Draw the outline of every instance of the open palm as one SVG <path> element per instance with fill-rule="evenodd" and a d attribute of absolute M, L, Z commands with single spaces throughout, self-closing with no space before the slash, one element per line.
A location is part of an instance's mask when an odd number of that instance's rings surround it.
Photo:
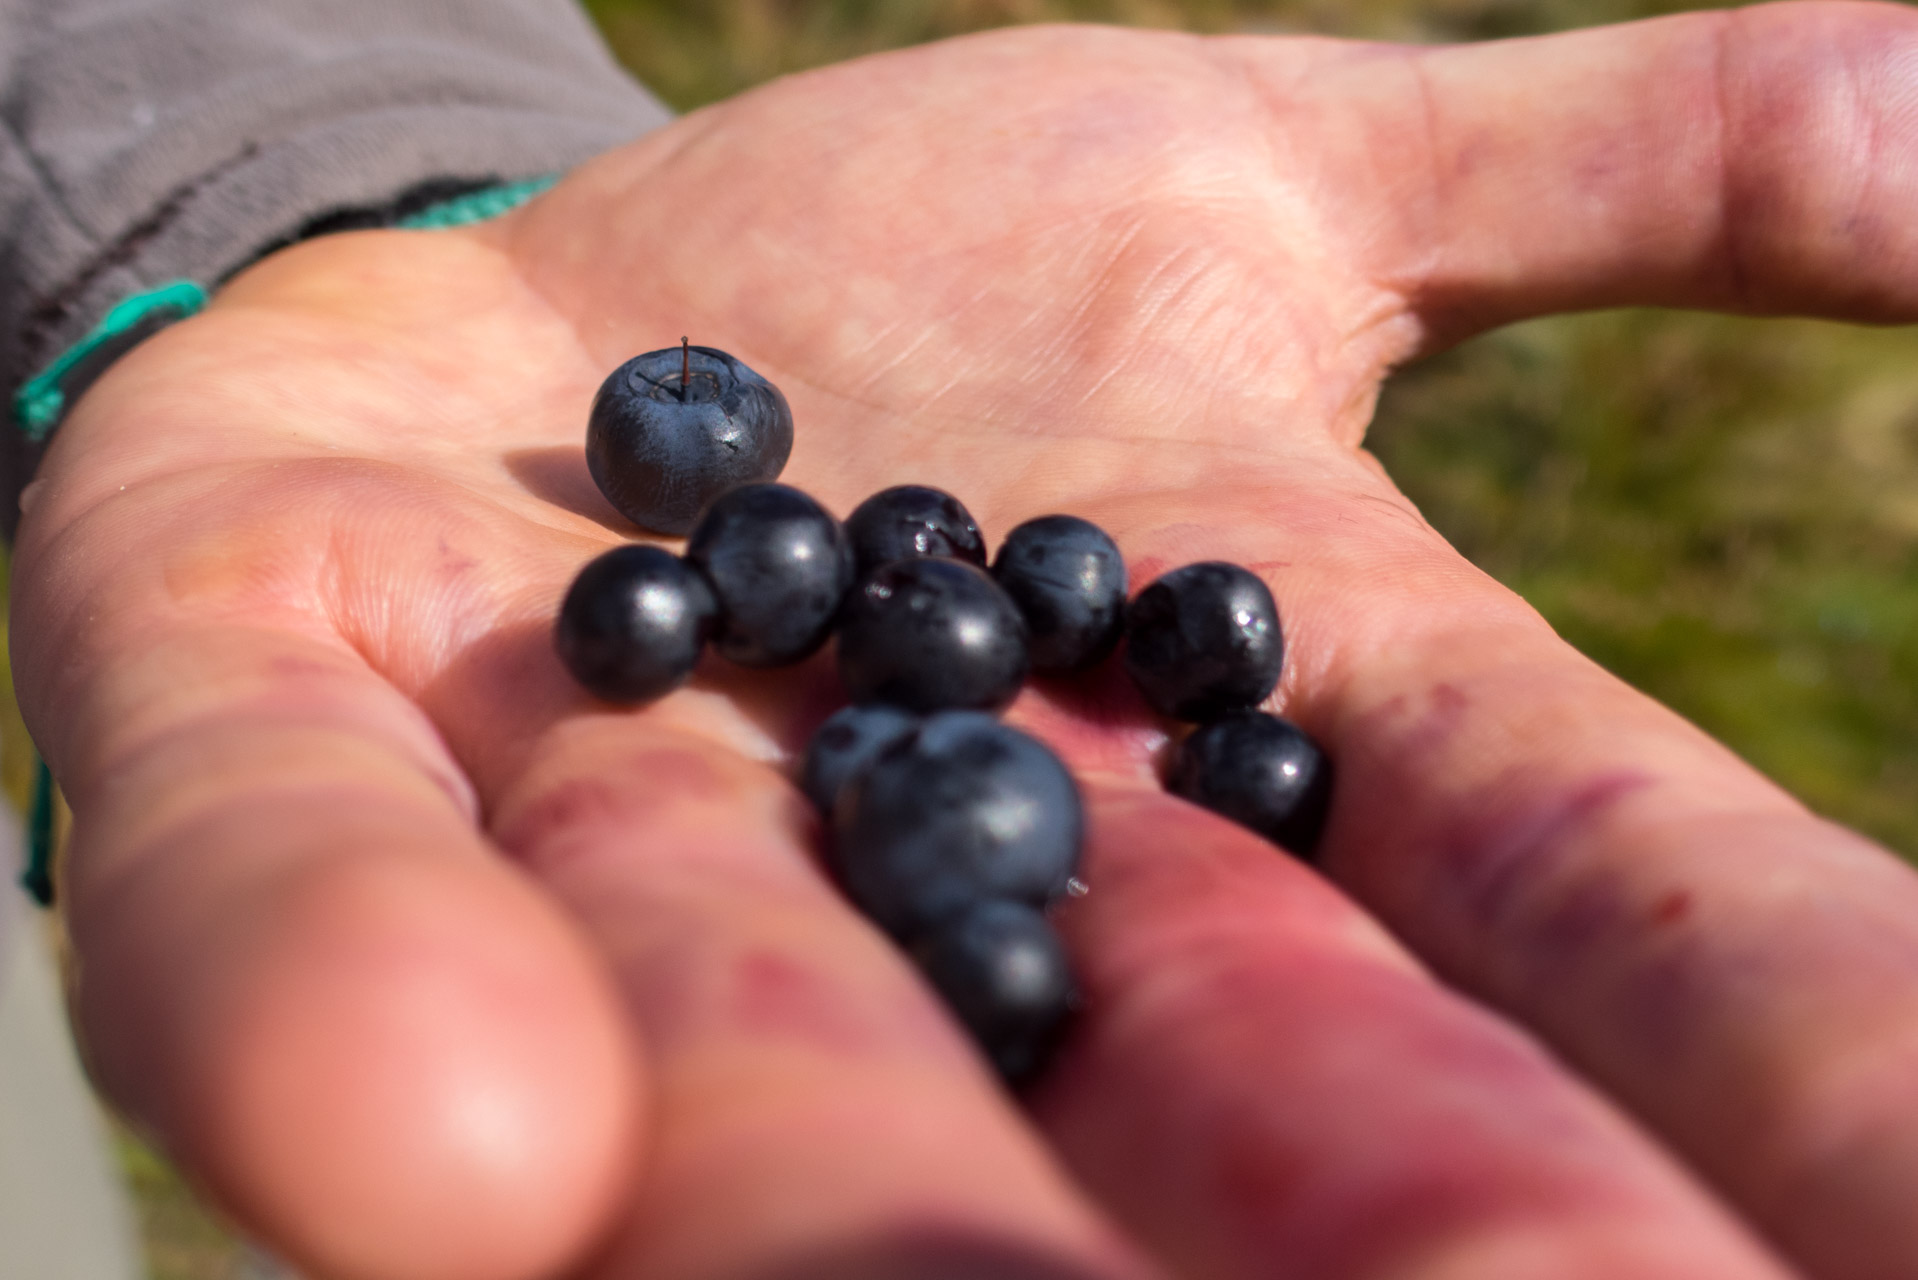
<path fill-rule="evenodd" d="M 583 169 L 523 211 L 475 231 L 337 236 L 276 255 L 116 367 L 66 424 L 30 500 L 17 555 L 14 654 L 24 708 L 77 814 L 66 878 L 77 1019 L 100 1082 L 248 1224 L 323 1276 L 504 1278 L 576 1263 L 603 1277 L 1463 1277 L 1918 1278 L 1918 879 L 1883 851 L 1814 818 L 1696 731 L 1601 673 L 1448 548 L 1357 446 L 1391 365 L 1486 325 L 1555 308 L 1638 301 L 1895 318 L 1918 315 L 1918 118 L 1912 109 L 1918 22 L 1896 9 L 1821 3 L 1454 51 L 1042 28 L 927 47 L 791 79 L 695 115 Z M 592 488 L 580 451 L 587 403 L 614 364 L 683 335 L 736 353 L 787 392 L 798 427 L 787 479 L 839 511 L 895 482 L 951 489 L 993 535 L 1048 511 L 1085 515 L 1117 537 L 1137 582 L 1198 558 L 1247 563 L 1273 586 L 1293 654 L 1277 701 L 1327 746 L 1341 771 L 1319 872 L 1161 792 L 1154 765 L 1166 731 L 1111 672 L 1030 688 L 1011 712 L 1072 761 L 1090 802 L 1089 894 L 1061 915 L 1090 1000 L 1072 1040 L 1025 1110 L 1002 1092 L 902 959 L 834 893 L 784 761 L 840 696 L 827 663 L 759 674 L 709 664 L 689 687 L 638 713 L 594 704 L 551 654 L 551 616 L 578 565 L 633 531 Z"/>

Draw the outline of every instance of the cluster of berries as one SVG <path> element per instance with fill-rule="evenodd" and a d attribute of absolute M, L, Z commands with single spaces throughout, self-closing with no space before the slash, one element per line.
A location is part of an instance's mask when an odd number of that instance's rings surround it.
<path fill-rule="evenodd" d="M 689 677 L 707 643 L 726 660 L 758 668 L 798 663 L 835 635 L 838 670 L 853 703 L 828 719 L 808 744 L 799 779 L 830 830 L 829 861 L 849 898 L 909 952 L 1008 1080 L 1038 1070 L 1076 1000 L 1070 971 L 1045 909 L 1074 888 L 1084 830 L 1083 806 L 1070 772 L 1044 744 L 994 718 L 1017 694 L 1028 674 L 1085 671 L 1126 643 L 1125 666 L 1146 699 L 1160 714 L 1201 724 L 1180 746 L 1168 779 L 1171 789 L 1309 855 L 1330 798 L 1331 767 L 1302 731 L 1254 708 L 1276 687 L 1285 652 L 1276 607 L 1263 581 L 1239 566 L 1209 561 L 1169 572 L 1128 603 L 1125 562 L 1110 536 L 1081 518 L 1050 514 L 1014 528 L 989 567 L 978 525 L 954 496 L 926 486 L 896 486 L 866 499 L 842 524 L 810 496 L 748 468 L 746 483 L 657 468 L 647 459 L 707 449 L 715 433 L 751 434 L 769 405 L 787 413 L 776 390 L 721 352 L 696 371 L 690 347 L 638 357 L 609 378 L 595 407 L 588 451 L 596 478 L 627 514 L 648 527 L 691 531 L 683 559 L 654 546 L 624 545 L 588 563 L 565 597 L 554 636 L 560 657 L 585 689 L 613 703 L 658 699 Z M 695 522 L 680 526 L 686 493 L 717 489 Z M 756 435 L 776 442 L 775 475 L 790 446 L 790 419 Z M 639 492 L 671 498 L 672 510 L 629 499 Z M 660 422 L 695 429 L 660 444 Z M 603 439 L 621 432 L 645 449 Z"/>

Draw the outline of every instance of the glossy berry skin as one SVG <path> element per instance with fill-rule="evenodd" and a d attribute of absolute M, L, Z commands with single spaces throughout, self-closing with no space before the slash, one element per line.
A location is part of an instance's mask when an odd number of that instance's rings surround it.
<path fill-rule="evenodd" d="M 1061 893 L 1077 867 L 1084 828 L 1083 807 L 1070 773 L 1052 752 L 1035 739 L 980 712 L 946 712 L 928 718 L 914 733 L 893 742 L 840 790 L 834 809 L 832 855 L 837 875 L 850 897 L 870 918 L 899 938 L 912 939 L 978 901 L 1000 899 L 1041 906 Z"/>
<path fill-rule="evenodd" d="M 896 560 L 926 557 L 950 558 L 985 566 L 986 548 L 978 526 L 964 506 L 953 495 L 929 486 L 903 485 L 881 491 L 862 502 L 845 521 L 860 577 Z"/>
<path fill-rule="evenodd" d="M 839 522 L 809 495 L 785 485 L 761 484 L 732 489 L 713 502 L 689 538 L 685 559 L 703 573 L 717 600 L 720 614 L 713 647 L 724 657 L 743 666 L 762 667 L 785 665 L 804 659 L 823 644 L 853 579 L 852 557 Z"/>
<path fill-rule="evenodd" d="M 854 703 L 885 703 L 922 713 L 955 708 L 998 709 L 1010 703 L 1019 691 L 1029 667 L 1025 626 L 1016 605 L 986 572 L 970 564 L 941 558 L 896 561 L 873 572 L 848 596 L 838 630 L 838 665 L 842 681 Z"/>
<path fill-rule="evenodd" d="M 684 682 L 695 666 L 717 618 L 716 601 L 701 575 L 665 550 L 649 545 L 628 545 L 614 549 L 589 562 L 576 577 L 561 606 L 555 629 L 555 646 L 564 664 L 585 689 L 608 702 L 633 703 L 656 699 Z"/>
<path fill-rule="evenodd" d="M 1223 562 L 1201 562 L 1170 571 L 1140 592 L 1126 611 L 1126 669 L 1149 704 L 1161 714 L 1187 721 L 1204 722 L 1230 711 L 1257 706 L 1275 689 L 1283 665 L 1284 643 L 1276 605 L 1266 585 L 1246 568 Z"/>
<path fill-rule="evenodd" d="M 603 383 L 591 408 L 586 443 L 588 469 L 604 495 L 623 515 L 645 529 L 672 535 L 686 535 L 711 500 L 737 485 L 776 480 L 787 460 L 793 443 L 793 416 L 778 388 L 725 352 L 707 347 L 673 348 L 639 354 L 619 367 Z M 690 377 L 682 387 L 682 362 L 690 362 Z"/>
<path fill-rule="evenodd" d="M 1019 606 L 1027 625 L 1032 666 L 1041 672 L 1068 672 L 1086 669 L 1106 657 L 1116 645 L 1123 629 L 1127 584 L 1126 566 L 1117 546 L 1103 530 L 1085 520 L 1069 515 L 1050 515 L 1028 521 L 1013 529 L 1002 545 L 991 569 L 994 577 Z"/>
<path fill-rule="evenodd" d="M 1060 940 L 1041 912 L 1018 902 L 990 901 L 976 904 L 916 941 L 911 952 L 923 973 L 1008 1082 L 1017 1084 L 1039 1074 L 1078 1000 L 1066 955 Z"/>
<path fill-rule="evenodd" d="M 1256 711 L 1242 711 L 1223 717 L 1196 730 L 1181 745 L 1170 770 L 1167 787 L 1176 794 L 1255 831 L 1302 858 L 1310 858 L 1316 849 L 1331 799 L 1334 772 L 1330 759 L 1302 730 L 1284 719 Z"/>
<path fill-rule="evenodd" d="M 867 766 L 887 746 L 917 729 L 921 718 L 892 706 L 848 706 L 831 715 L 816 731 L 808 744 L 801 770 L 801 788 L 823 814 L 830 816 L 837 796 L 844 784 Z"/>

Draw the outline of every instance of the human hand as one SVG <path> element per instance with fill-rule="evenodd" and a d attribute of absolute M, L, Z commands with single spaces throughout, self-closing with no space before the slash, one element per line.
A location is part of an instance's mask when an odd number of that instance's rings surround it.
<path fill-rule="evenodd" d="M 1557 308 L 1637 301 L 1898 319 L 1918 314 L 1909 13 L 1826 3 L 1445 51 L 1052 28 L 981 37 L 825 70 L 702 112 L 584 169 L 521 213 L 472 232 L 343 235 L 278 254 L 122 362 L 79 404 L 47 459 L 16 549 L 14 658 L 23 705 L 77 815 L 66 873 L 76 1015 L 98 1080 L 248 1225 L 323 1276 L 491 1278 L 544 1272 L 609 1238 L 586 1274 L 653 1277 L 929 1275 L 1722 1278 L 1788 1275 L 1759 1234 L 1830 1280 L 1916 1276 L 1918 879 L 1883 852 L 1814 818 L 1696 731 L 1600 672 L 1443 544 L 1358 447 L 1380 379 L 1395 362 L 1488 325 Z M 1319 874 L 1160 791 L 1152 762 L 1164 736 L 1118 678 L 1030 689 L 1012 712 L 1072 760 L 1091 804 L 1090 894 L 1061 915 L 1091 999 L 1082 1026 L 1022 1116 L 896 956 L 818 874 L 814 827 L 780 763 L 834 699 L 831 672 L 705 669 L 694 685 L 637 714 L 599 707 L 569 683 L 549 647 L 555 604 L 580 563 L 631 532 L 593 491 L 579 451 L 587 402 L 618 360 L 682 335 L 730 349 L 783 387 L 799 424 L 788 479 L 843 513 L 873 489 L 918 480 L 957 492 L 993 534 L 1049 510 L 1086 515 L 1116 535 L 1139 583 L 1178 562 L 1227 557 L 1266 574 L 1293 653 L 1277 702 L 1328 746 L 1341 772 Z"/>

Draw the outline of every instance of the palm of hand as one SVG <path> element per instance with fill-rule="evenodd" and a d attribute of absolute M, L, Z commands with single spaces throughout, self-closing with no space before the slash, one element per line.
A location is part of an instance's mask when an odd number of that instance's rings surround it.
<path fill-rule="evenodd" d="M 1472 211 L 1485 179 L 1447 178 L 1435 137 L 1404 140 L 1436 73 L 1392 52 L 1046 30 L 914 52 L 786 82 L 690 119 L 586 168 L 522 213 L 470 233 L 345 236 L 277 256 L 119 366 L 64 428 L 20 547 L 23 698 L 79 815 L 67 889 L 82 972 L 77 1005 L 97 1073 L 260 1229 L 340 1274 L 502 1276 L 531 1272 L 621 1214 L 608 1273 L 856 1275 L 968 1256 L 992 1274 L 1145 1273 L 1131 1237 L 1193 1275 L 1777 1275 L 1669 1157 L 1497 1020 L 1437 986 L 1345 897 L 1253 839 L 1159 794 L 1151 762 L 1162 735 L 1118 681 L 1029 691 L 1015 710 L 1079 767 L 1093 803 L 1092 894 L 1066 917 L 1093 1001 L 1083 1032 L 1034 1103 L 1063 1175 L 892 954 L 836 898 L 810 863 L 810 820 L 772 765 L 832 703 L 825 666 L 766 676 L 708 668 L 691 688 L 637 715 L 598 708 L 566 681 L 547 642 L 553 607 L 578 564 L 629 530 L 592 489 L 578 448 L 592 391 L 621 358 L 687 335 L 734 351 L 786 390 L 799 427 L 787 479 L 841 512 L 888 483 L 929 482 L 957 493 L 991 534 L 1051 510 L 1086 515 L 1119 538 L 1136 578 L 1200 557 L 1253 564 L 1275 585 L 1295 655 L 1279 695 L 1341 761 L 1327 869 L 1443 973 L 1515 1014 L 1631 1107 L 1769 1233 L 1834 1276 L 1899 1276 L 1896 1178 L 1918 1147 L 1909 1125 L 1841 1175 L 1787 1137 L 1760 1143 L 1748 1117 L 1797 1114 L 1865 1038 L 1914 1023 L 1913 926 L 1871 913 L 1918 896 L 1901 869 L 1812 821 L 1705 741 L 1588 668 L 1446 548 L 1356 447 L 1382 374 L 1453 316 L 1495 317 L 1566 297 L 1668 290 L 1657 262 L 1588 281 L 1519 228 L 1489 253 L 1437 211 Z M 1844 929 L 1783 923 L 1777 895 L 1820 865 Z M 1887 1063 L 1816 1122 L 1857 1132 L 1898 1102 Z M 1890 974 L 1828 1026 L 1792 1000 Z M 1756 894 L 1711 858 L 1730 843 L 1772 873 Z M 1748 991 L 1755 939 L 1777 950 L 1775 992 Z M 1504 252 L 1544 280 L 1498 278 Z"/>

